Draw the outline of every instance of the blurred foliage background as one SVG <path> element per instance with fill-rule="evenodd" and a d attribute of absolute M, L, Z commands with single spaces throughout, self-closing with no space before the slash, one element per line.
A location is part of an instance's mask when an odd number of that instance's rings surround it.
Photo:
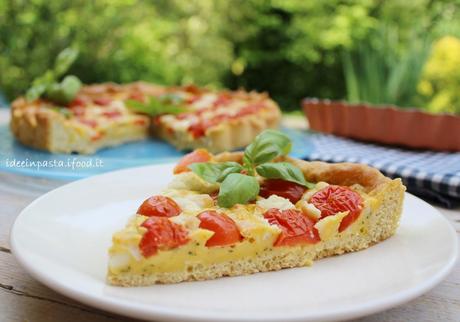
<path fill-rule="evenodd" d="M 24 92 L 32 80 L 51 66 L 57 53 L 67 46 L 78 46 L 80 55 L 71 72 L 87 83 L 109 81 L 124 82 L 143 80 L 166 84 L 194 83 L 214 87 L 243 88 L 269 92 L 286 110 L 298 109 L 300 99 L 305 96 L 368 102 L 379 104 L 387 103 L 425 108 L 431 111 L 460 113 L 460 0 L 348 0 L 309 1 L 305 0 L 159 0 L 154 1 L 128 0 L 76 0 L 60 1 L 38 0 L 2 0 L 0 4 L 0 89 L 10 100 Z"/>

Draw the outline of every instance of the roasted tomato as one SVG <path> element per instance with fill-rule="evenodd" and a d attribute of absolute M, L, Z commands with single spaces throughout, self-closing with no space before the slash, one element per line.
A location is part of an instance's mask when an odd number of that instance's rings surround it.
<path fill-rule="evenodd" d="M 204 136 L 207 130 L 212 127 L 217 125 L 225 121 L 230 120 L 252 114 L 265 107 L 263 104 L 251 104 L 253 105 L 248 105 L 242 108 L 235 114 L 220 114 L 216 115 L 209 119 L 202 118 L 192 124 L 188 127 L 188 131 L 191 133 L 194 138 L 198 138 Z M 213 107 L 218 107 L 217 105 Z"/>
<path fill-rule="evenodd" d="M 143 236 L 139 244 L 140 251 L 145 258 L 154 255 L 159 250 L 165 250 L 175 248 L 185 244 L 188 242 L 188 231 L 182 226 L 172 222 L 166 218 L 158 217 L 150 217 L 141 225 L 148 230 Z"/>
<path fill-rule="evenodd" d="M 204 136 L 207 128 L 207 123 L 210 123 L 208 122 L 203 122 L 199 121 L 199 122 L 193 124 L 189 126 L 188 130 L 192 135 L 195 139 L 200 137 Z"/>
<path fill-rule="evenodd" d="M 98 126 L 98 122 L 94 120 L 82 118 L 78 118 L 78 120 L 79 122 L 88 126 L 92 128 L 96 128 Z"/>
<path fill-rule="evenodd" d="M 149 217 L 153 216 L 160 217 L 170 217 L 175 216 L 180 214 L 182 210 L 176 202 L 172 199 L 165 196 L 157 195 L 149 198 L 144 201 L 137 211 L 137 213 Z"/>
<path fill-rule="evenodd" d="M 134 91 L 130 93 L 129 98 L 130 99 L 135 100 L 140 102 L 144 102 L 145 100 L 145 96 L 142 92 L 138 91 Z"/>
<path fill-rule="evenodd" d="M 207 162 L 211 160 L 212 156 L 207 150 L 203 149 L 197 149 L 192 152 L 184 156 L 175 167 L 173 171 L 174 174 L 190 171 L 191 170 L 187 167 L 191 164 L 201 162 Z"/>
<path fill-rule="evenodd" d="M 122 116 L 122 113 L 118 111 L 114 110 L 116 111 L 105 111 L 101 114 L 104 116 L 108 118 L 116 118 Z"/>
<path fill-rule="evenodd" d="M 271 195 L 277 195 L 284 198 L 288 199 L 294 204 L 299 201 L 306 190 L 306 188 L 302 186 L 292 182 L 280 179 L 267 179 L 263 181 L 260 190 L 260 196 L 267 198 Z"/>
<path fill-rule="evenodd" d="M 309 202 L 321 211 L 321 218 L 335 214 L 339 212 L 349 211 L 349 214 L 343 218 L 338 230 L 341 232 L 354 222 L 359 216 L 363 207 L 363 200 L 359 194 L 347 187 L 334 185 L 330 185 L 325 188 L 315 193 L 311 198 Z"/>
<path fill-rule="evenodd" d="M 213 210 L 208 210 L 210 211 L 205 211 L 199 214 L 198 218 L 201 222 L 199 226 L 200 228 L 212 231 L 215 233 L 206 243 L 206 247 L 218 246 L 222 246 L 226 245 L 233 244 L 242 240 L 242 237 L 234 221 L 226 215 Z"/>
<path fill-rule="evenodd" d="M 207 129 L 208 129 L 219 124 L 226 120 L 232 119 L 231 118 L 231 116 L 224 114 L 219 114 L 221 115 L 216 115 L 213 117 L 209 119 L 203 119 L 199 120 L 188 127 L 188 131 L 192 134 L 194 138 L 198 138 L 204 136 L 206 133 Z"/>
<path fill-rule="evenodd" d="M 112 101 L 110 98 L 104 97 L 99 97 L 94 99 L 93 100 L 94 104 L 98 105 L 103 106 L 109 105 Z"/>
<path fill-rule="evenodd" d="M 70 107 L 83 107 L 87 105 L 87 99 L 86 99 L 83 97 L 76 96 L 68 105 Z"/>
<path fill-rule="evenodd" d="M 185 91 L 192 94 L 199 95 L 204 91 L 195 85 L 191 84 L 189 85 L 187 85 L 183 86 L 184 91 Z"/>
<path fill-rule="evenodd" d="M 261 109 L 265 107 L 265 104 L 263 103 L 254 103 L 256 104 L 251 104 L 244 107 L 237 112 L 236 117 L 240 117 L 256 113 L 257 112 Z"/>
<path fill-rule="evenodd" d="M 214 102 L 213 105 L 215 107 L 221 106 L 225 106 L 231 103 L 232 98 L 230 94 L 228 93 L 221 93 Z"/>
<path fill-rule="evenodd" d="M 314 226 L 314 222 L 306 216 L 302 214 L 301 210 L 294 209 L 282 210 L 274 208 L 265 211 L 264 217 L 270 224 L 278 226 L 282 231 L 274 245 L 277 246 L 292 246 L 304 244 L 313 244 L 319 242 L 320 240 L 319 234 Z"/>

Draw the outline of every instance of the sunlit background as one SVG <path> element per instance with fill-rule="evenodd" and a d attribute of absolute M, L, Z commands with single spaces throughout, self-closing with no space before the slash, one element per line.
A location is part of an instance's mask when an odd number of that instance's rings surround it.
<path fill-rule="evenodd" d="M 11 100 L 25 91 L 33 79 L 51 66 L 58 52 L 69 46 L 77 46 L 81 54 L 70 72 L 86 83 L 111 81 L 124 82 L 143 80 L 165 84 L 193 83 L 214 87 L 243 88 L 269 92 L 286 111 L 298 109 L 301 97 L 315 97 L 369 102 L 378 104 L 389 103 L 405 107 L 412 106 L 435 112 L 449 112 L 460 113 L 460 1 L 398 0 L 377 1 L 363 0 L 348 1 L 262 0 L 164 0 L 160 1 L 106 0 L 90 1 L 84 0 L 62 1 L 36 0 L 31 1 L 5 0 L 0 2 L 0 90 L 5 100 Z"/>

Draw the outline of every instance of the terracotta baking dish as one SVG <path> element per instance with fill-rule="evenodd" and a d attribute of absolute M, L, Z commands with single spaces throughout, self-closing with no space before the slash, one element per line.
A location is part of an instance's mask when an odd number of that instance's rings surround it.
<path fill-rule="evenodd" d="M 373 107 L 367 104 L 350 104 L 339 101 L 322 100 L 307 98 L 302 101 L 302 106 L 312 130 L 368 141 L 405 146 L 413 148 L 446 151 L 460 151 L 460 117 L 446 114 L 435 115 L 414 109 L 399 109 L 393 106 L 383 106 Z"/>

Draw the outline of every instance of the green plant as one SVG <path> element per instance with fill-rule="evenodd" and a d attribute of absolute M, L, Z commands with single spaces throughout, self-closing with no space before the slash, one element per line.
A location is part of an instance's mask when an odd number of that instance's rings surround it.
<path fill-rule="evenodd" d="M 53 64 L 54 59 L 63 48 L 74 46 L 79 48 L 81 53 L 69 72 L 77 76 L 85 83 L 91 83 L 111 81 L 116 82 L 128 82 L 142 80 L 169 85 L 194 82 L 199 85 L 221 85 L 221 80 L 232 60 L 232 44 L 221 33 L 221 21 L 230 3 L 210 0 L 197 0 L 185 1 L 177 0 L 148 2 L 140 0 L 101 0 L 97 1 L 77 0 L 48 1 L 44 0 L 25 1 L 21 0 L 0 1 L 0 90 L 11 100 L 23 94 L 37 76 L 44 74 Z"/>
<path fill-rule="evenodd" d="M 268 91 L 286 111 L 298 109 L 301 98 L 309 96 L 340 98 L 344 95 L 344 89 L 338 52 L 341 47 L 349 48 L 367 34 L 368 30 L 375 24 L 376 18 L 372 16 L 372 11 L 378 5 L 374 2 L 363 0 L 348 1 L 334 0 L 329 1 L 263 0 L 236 0 L 237 5 L 231 7 L 228 14 L 228 23 L 224 26 L 227 30 L 226 34 L 234 45 L 234 62 L 231 69 L 227 74 L 226 84 L 231 87 L 242 87 Z"/>
<path fill-rule="evenodd" d="M 80 55 L 69 71 L 85 83 L 93 83 L 109 81 L 124 82 L 143 80 L 169 85 L 193 83 L 215 87 L 244 88 L 251 90 L 268 91 L 285 110 L 297 110 L 301 98 L 307 96 L 341 99 L 347 96 L 340 52 L 354 52 L 375 28 L 384 21 L 398 27 L 398 44 L 395 50 L 400 53 L 412 36 L 413 26 L 419 26 L 424 33 L 436 39 L 445 35 L 460 36 L 460 11 L 459 0 L 419 0 L 405 1 L 339 0 L 317 1 L 293 0 L 159 0 L 155 1 L 133 0 L 63 0 L 59 1 L 37 0 L 0 0 L 0 89 L 10 101 L 27 90 L 34 79 L 52 66 L 54 59 L 63 48 L 74 46 L 79 47 Z"/>
<path fill-rule="evenodd" d="M 385 25 L 371 33 L 358 45 L 354 51 L 343 51 L 342 55 L 345 80 L 346 84 L 348 101 L 353 103 L 364 102 L 375 104 L 392 104 L 404 107 L 414 107 L 420 102 L 417 86 L 430 50 L 430 41 L 428 37 L 414 33 L 405 47 L 401 48 L 398 27 Z"/>

